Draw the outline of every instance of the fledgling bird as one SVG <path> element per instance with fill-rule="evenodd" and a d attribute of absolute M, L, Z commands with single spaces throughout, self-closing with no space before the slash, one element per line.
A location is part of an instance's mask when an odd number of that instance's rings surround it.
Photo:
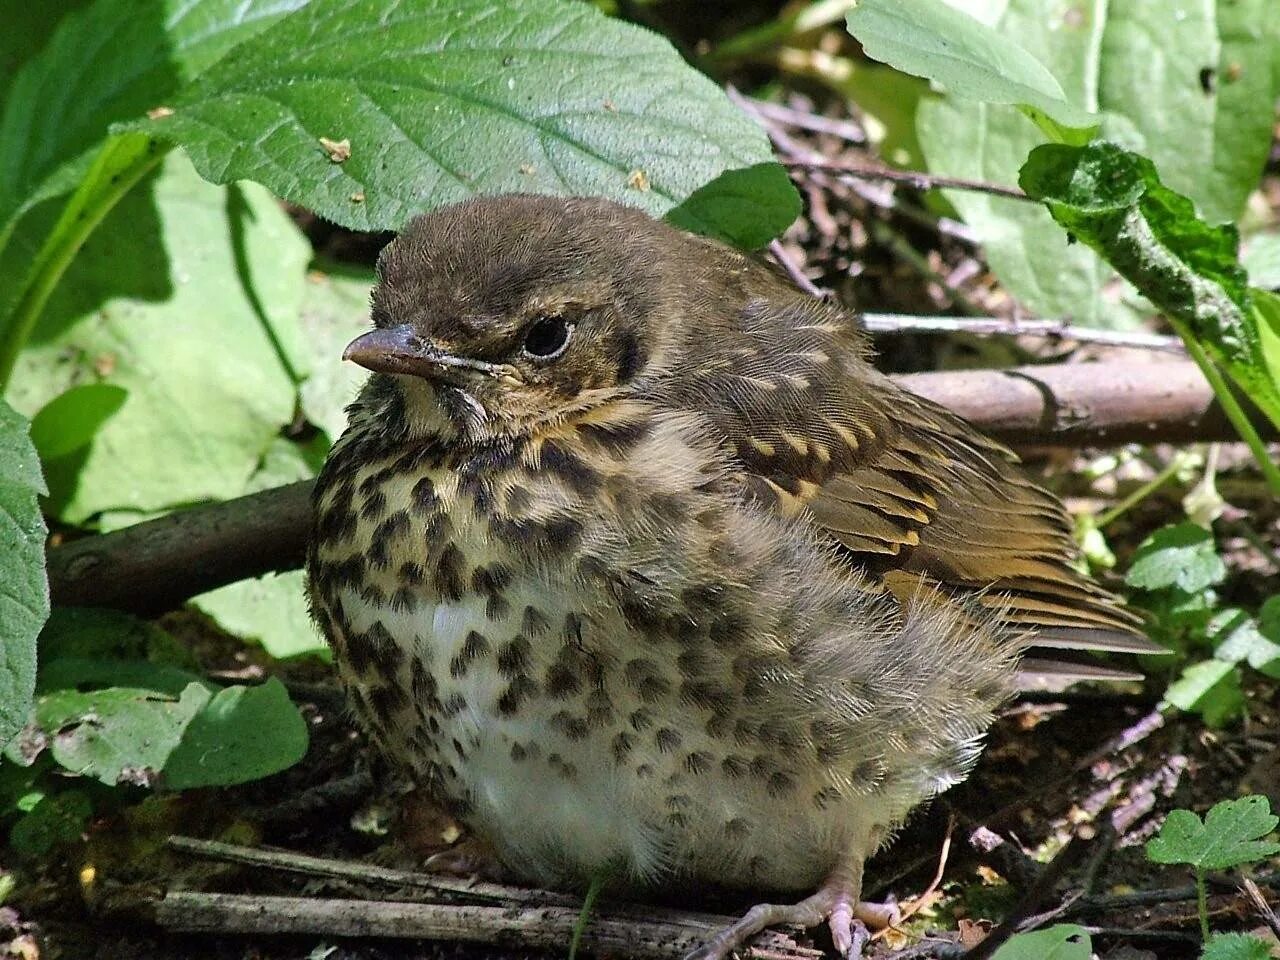
<path fill-rule="evenodd" d="M 1010 453 L 940 407 L 900 389 L 869 364 L 867 344 L 852 313 L 805 295 L 763 262 L 610 201 L 514 195 L 468 201 L 415 219 L 380 257 L 371 330 L 347 347 L 346 357 L 373 371 L 319 478 L 308 572 L 311 602 L 357 714 L 373 741 L 441 799 L 524 879 L 548 886 L 583 885 L 603 877 L 619 890 L 716 884 L 801 895 L 794 905 L 760 905 L 705 946 L 703 956 L 722 958 L 768 924 L 830 925 L 837 950 L 849 952 L 858 922 L 886 923 L 887 910 L 859 902 L 864 862 L 915 806 L 966 777 L 1028 646 L 1151 652 L 1132 615 L 1069 565 L 1073 550 L 1061 504 L 1018 473 Z"/>

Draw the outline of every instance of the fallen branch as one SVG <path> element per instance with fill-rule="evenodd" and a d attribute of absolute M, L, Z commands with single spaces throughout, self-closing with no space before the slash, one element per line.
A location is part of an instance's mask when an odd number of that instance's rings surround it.
<path fill-rule="evenodd" d="M 155 905 L 154 916 L 158 925 L 174 931 L 228 934 L 303 934 L 326 936 L 417 938 L 499 945 L 520 944 L 521 948 L 565 949 L 579 915 L 578 907 L 453 905 L 407 902 L 227 894 L 171 890 Z M 698 947 L 734 918 L 654 910 L 654 918 L 612 915 L 607 908 L 589 920 L 582 937 L 582 947 L 595 955 L 650 960 L 674 960 Z M 759 960 L 819 960 L 822 951 L 797 946 L 789 937 L 773 932 L 760 935 L 741 955 Z"/>
<path fill-rule="evenodd" d="M 1229 440 L 1235 436 L 1194 364 L 1185 360 L 1145 364 L 1115 362 L 1049 365 L 1011 369 L 912 374 L 894 377 L 900 385 L 956 411 L 986 432 L 1008 443 L 1041 446 L 1105 445 L 1132 442 Z M 110 607 L 147 614 L 174 608 L 188 598 L 233 581 L 301 566 L 310 525 L 310 482 L 302 482 L 220 503 L 188 509 L 111 533 L 65 543 L 49 550 L 48 566 L 52 599 L 59 605 Z"/>
<path fill-rule="evenodd" d="M 956 189 L 982 193 L 1025 202 L 1035 202 L 1019 188 L 978 180 L 930 174 L 922 171 L 907 171 L 843 160 L 814 157 L 784 157 L 780 161 L 783 165 L 793 169 L 814 170 L 838 176 L 874 180 L 883 180 L 907 185 L 920 190 L 939 189 Z"/>

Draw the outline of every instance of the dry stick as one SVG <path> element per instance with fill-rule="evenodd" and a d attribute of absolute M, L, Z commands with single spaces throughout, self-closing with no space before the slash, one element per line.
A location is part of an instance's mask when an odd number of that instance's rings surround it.
<path fill-rule="evenodd" d="M 1120 443 L 1230 439 L 1235 436 L 1196 366 L 1186 360 L 1161 363 L 1108 362 L 901 375 L 893 378 L 899 385 L 956 412 L 983 431 L 1008 443 L 1041 446 L 1115 445 Z M 148 615 L 173 608 L 190 597 L 240 579 L 301 566 L 310 529 L 310 480 L 215 504 L 196 507 L 110 533 L 77 540 L 49 549 L 48 568 L 52 598 L 58 605 L 110 607 Z"/>
<path fill-rule="evenodd" d="M 577 909 L 580 898 L 548 892 L 455 878 L 442 875 L 400 870 L 369 864 L 231 844 L 182 836 L 170 836 L 167 845 L 172 849 L 215 861 L 275 869 L 280 871 L 394 888 L 411 888 L 451 899 L 462 898 L 494 903 L 563 907 Z"/>
<path fill-rule="evenodd" d="M 1156 906 L 1169 903 L 1193 901 L 1197 898 L 1197 888 L 1193 883 L 1178 887 L 1139 891 L 1133 893 L 1088 895 L 1074 902 L 1064 913 L 1069 916 L 1075 916 L 1104 913 L 1114 910 L 1130 910 L 1137 907 Z M 1268 887 L 1280 890 L 1280 870 L 1252 878 L 1252 882 L 1261 887 Z M 1212 884 L 1227 883 L 1225 878 L 1210 876 L 1207 880 Z"/>
<path fill-rule="evenodd" d="M 867 141 L 866 133 L 859 124 L 851 120 L 833 118 L 784 105 L 761 100 L 743 95 L 734 88 L 729 88 L 730 95 L 744 108 L 764 120 L 818 133 L 832 135 L 856 145 L 864 145 Z"/>
<path fill-rule="evenodd" d="M 964 333 L 978 335 L 1031 336 L 1118 347 L 1143 349 L 1187 355 L 1182 342 L 1178 337 L 1148 333 L 1131 333 L 1074 326 L 1065 320 L 1008 318 L 979 316 L 962 318 L 874 313 L 860 314 L 863 327 L 871 332 L 891 334 L 910 333 Z"/>
<path fill-rule="evenodd" d="M 908 185 L 920 190 L 936 189 L 956 189 L 982 193 L 1025 202 L 1038 203 L 1018 188 L 972 179 L 942 176 L 919 171 L 906 171 L 848 161 L 815 156 L 795 157 L 784 157 L 780 162 L 789 168 L 822 172 L 839 176 L 888 181 Z"/>
<path fill-rule="evenodd" d="M 1280 920 L 1255 881 L 1249 878 L 1243 878 L 1243 889 L 1264 923 L 1269 927 L 1276 937 L 1280 939 Z"/>
<path fill-rule="evenodd" d="M 578 909 L 555 906 L 487 906 L 225 894 L 171 890 L 154 906 L 157 924 L 173 931 L 248 934 L 298 933 L 327 936 L 417 938 L 501 945 L 520 944 L 522 948 L 564 949 L 578 918 Z M 594 917 L 583 933 L 582 946 L 595 954 L 646 960 L 671 960 L 698 947 L 732 918 L 693 915 L 664 911 L 659 919 L 601 914 Z M 742 955 L 760 960 L 819 960 L 822 952 L 797 946 L 790 938 L 773 933 L 763 935 Z"/>

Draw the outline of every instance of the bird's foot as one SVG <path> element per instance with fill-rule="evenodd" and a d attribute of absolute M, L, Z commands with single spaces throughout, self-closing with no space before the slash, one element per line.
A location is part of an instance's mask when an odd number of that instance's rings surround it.
<path fill-rule="evenodd" d="M 852 960 L 861 957 L 863 948 L 870 938 L 868 928 L 879 930 L 896 924 L 900 916 L 897 905 L 861 902 L 842 877 L 834 877 L 813 895 L 795 904 L 758 904 L 735 923 L 724 929 L 704 945 L 688 955 L 684 960 L 726 960 L 752 937 L 771 926 L 782 925 L 810 928 L 827 923 L 838 956 Z"/>

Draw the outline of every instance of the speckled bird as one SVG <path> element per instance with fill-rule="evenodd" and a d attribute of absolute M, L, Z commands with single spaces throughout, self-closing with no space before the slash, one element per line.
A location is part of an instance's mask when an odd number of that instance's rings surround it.
<path fill-rule="evenodd" d="M 370 331 L 351 343 L 344 356 L 372 371 L 318 480 L 308 575 L 313 614 L 331 643 L 340 677 L 368 737 L 486 841 L 514 874 L 539 885 L 581 887 L 600 880 L 628 893 L 712 884 L 794 895 L 799 902 L 759 906 L 700 950 L 720 959 L 767 925 L 829 923 L 838 951 L 856 950 L 860 923 L 884 925 L 892 911 L 860 900 L 864 862 L 917 805 L 966 777 L 986 730 L 1034 647 L 1151 651 L 1133 616 L 1071 565 L 1074 550 L 1061 504 L 1019 472 L 1011 453 L 941 407 L 901 389 L 873 368 L 855 314 L 804 294 L 765 262 L 608 201 L 513 195 L 471 200 L 415 219 L 380 257 Z M 1041 658 L 1034 673 L 1065 672 Z"/>

